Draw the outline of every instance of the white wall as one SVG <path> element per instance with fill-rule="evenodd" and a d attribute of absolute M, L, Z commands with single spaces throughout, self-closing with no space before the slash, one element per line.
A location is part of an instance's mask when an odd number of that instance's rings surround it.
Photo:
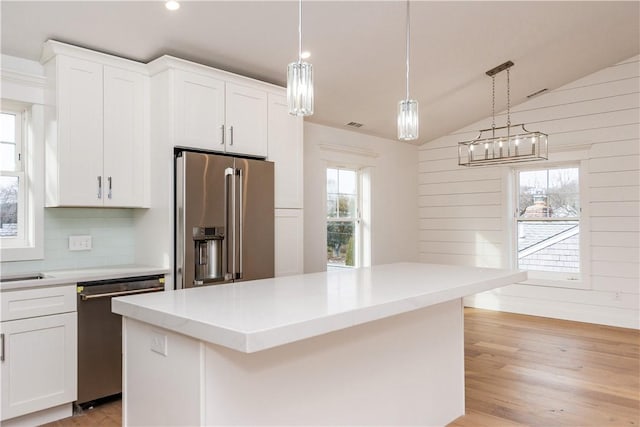
<path fill-rule="evenodd" d="M 550 161 L 535 163 L 541 166 L 567 161 L 580 161 L 584 172 L 583 206 L 581 232 L 585 244 L 582 248 L 587 256 L 585 289 L 519 284 L 466 298 L 467 305 L 492 309 L 627 327 L 640 328 L 640 320 L 638 304 L 640 291 L 640 95 L 640 58 L 636 56 L 521 104 L 513 109 L 512 123 L 527 123 L 530 131 L 538 130 L 549 134 Z M 509 232 L 511 226 L 510 203 L 511 167 L 493 167 L 467 168 L 457 166 L 457 142 L 474 138 L 478 129 L 490 127 L 491 117 L 428 143 L 420 148 L 419 177 L 420 261 L 494 267 L 509 267 L 511 246 Z M 505 116 L 495 119 L 498 126 L 505 122 Z"/>
<path fill-rule="evenodd" d="M 326 168 L 330 165 L 341 165 L 347 167 L 370 167 L 372 172 L 371 264 L 380 264 L 401 261 L 417 261 L 417 206 L 416 202 L 417 182 L 417 147 L 405 143 L 365 135 L 358 133 L 305 122 L 304 131 L 304 273 L 326 271 L 326 208 L 325 204 Z"/>
<path fill-rule="evenodd" d="M 20 273 L 84 268 L 131 264 L 135 263 L 134 214 L 134 209 L 78 208 L 45 208 L 44 213 L 44 258 L 40 260 L 5 262 L 1 263 L 2 274 L 16 274 Z M 69 235 L 92 235 L 92 249 L 88 251 L 69 251 L 68 246 L 68 239 Z"/>

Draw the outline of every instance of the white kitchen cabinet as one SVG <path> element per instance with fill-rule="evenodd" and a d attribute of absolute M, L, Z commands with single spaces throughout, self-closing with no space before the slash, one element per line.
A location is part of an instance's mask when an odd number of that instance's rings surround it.
<path fill-rule="evenodd" d="M 288 113 L 287 99 L 284 95 L 269 93 L 268 98 L 268 145 L 269 151 L 268 160 L 275 162 L 275 208 L 288 208 L 303 209 L 303 122 L 301 117 L 293 116 Z"/>
<path fill-rule="evenodd" d="M 174 69 L 174 84 L 175 90 L 173 112 L 175 120 L 175 145 L 206 150 L 261 157 L 267 157 L 267 94 L 264 90 L 225 81 L 209 75 Z"/>
<path fill-rule="evenodd" d="M 268 155 L 267 142 L 267 93 L 261 90 L 232 83 L 226 83 L 225 93 L 226 105 L 226 127 L 227 131 L 226 148 L 227 153 L 252 155 L 264 158 Z"/>
<path fill-rule="evenodd" d="M 303 237 L 303 209 L 275 209 L 275 276 L 278 277 L 297 274 L 302 274 L 304 269 L 303 246 L 304 242 Z"/>
<path fill-rule="evenodd" d="M 174 82 L 175 92 L 173 109 L 175 121 L 175 145 L 224 152 L 225 122 L 225 86 L 224 81 L 211 77 L 181 70 L 174 70 Z"/>
<path fill-rule="evenodd" d="M 45 98 L 47 105 L 45 117 L 46 122 L 46 206 L 81 206 L 148 207 L 148 173 L 149 161 L 148 78 L 144 73 L 81 57 L 85 50 L 54 42 L 46 42 L 52 54 L 44 63 L 49 83 Z M 65 54 L 57 54 L 58 47 L 64 50 Z M 67 55 L 76 51 L 80 52 L 78 56 Z"/>
<path fill-rule="evenodd" d="M 71 404 L 77 397 L 77 316 L 75 302 L 75 285 L 69 285 L 47 288 L 1 292 L 3 312 L 0 327 L 0 389 L 1 419 L 4 424 L 32 424 L 44 422 L 71 415 L 72 408 Z M 66 405 L 66 412 L 60 412 L 61 405 Z M 47 410 L 51 410 L 51 415 L 47 415 Z"/>
<path fill-rule="evenodd" d="M 148 159 L 149 155 L 148 136 L 148 77 L 136 72 L 105 66 L 104 71 L 104 120 L 103 173 L 104 186 L 103 197 L 104 206 L 125 207 L 148 207 Z"/>

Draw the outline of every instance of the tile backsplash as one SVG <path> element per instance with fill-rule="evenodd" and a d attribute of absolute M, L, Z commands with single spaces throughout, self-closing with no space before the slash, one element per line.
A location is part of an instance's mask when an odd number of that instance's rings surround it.
<path fill-rule="evenodd" d="M 3 274 L 16 274 L 20 273 L 106 266 L 111 265 L 131 264 L 135 262 L 134 209 L 68 208 L 46 208 L 44 214 L 44 260 L 2 262 L 1 268 Z M 87 251 L 69 251 L 69 239 L 70 235 L 90 235 L 92 239 L 92 249 Z"/>

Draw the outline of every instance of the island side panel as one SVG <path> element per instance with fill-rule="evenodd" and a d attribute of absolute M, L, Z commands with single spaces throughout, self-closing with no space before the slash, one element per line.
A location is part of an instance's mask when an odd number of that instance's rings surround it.
<path fill-rule="evenodd" d="M 259 352 L 246 354 L 212 344 L 206 344 L 206 398 L 206 425 L 372 425 L 444 425 L 464 414 L 464 367 L 463 310 L 461 298 L 451 301 Z"/>
<path fill-rule="evenodd" d="M 204 344 L 198 340 L 129 318 L 123 317 L 123 426 L 187 426 L 204 425 L 204 407 L 201 402 L 204 395 Z"/>

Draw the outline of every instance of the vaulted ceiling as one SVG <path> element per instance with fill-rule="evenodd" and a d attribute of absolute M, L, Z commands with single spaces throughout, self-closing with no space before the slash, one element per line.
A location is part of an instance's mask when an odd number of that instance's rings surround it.
<path fill-rule="evenodd" d="M 554 89 L 640 52 L 640 2 L 634 1 L 444 1 L 411 1 L 411 97 L 420 101 L 421 144 L 491 115 L 491 80 L 484 72 L 508 60 L 515 62 L 511 72 L 511 95 L 513 105 L 522 102 L 530 94 L 542 89 Z M 1 22 L 1 49 L 3 54 L 38 60 L 43 42 L 49 38 L 144 62 L 168 54 L 284 86 L 286 65 L 297 58 L 297 21 L 298 5 L 297 1 L 182 1 L 180 10 L 173 12 L 166 10 L 162 1 L 4 1 L 0 2 Z M 356 131 L 395 140 L 397 102 L 405 97 L 405 1 L 303 1 L 303 48 L 310 51 L 315 74 L 316 112 L 307 121 L 343 128 L 347 122 L 363 123 Z M 505 108 L 504 91 L 499 89 L 496 108 Z"/>

